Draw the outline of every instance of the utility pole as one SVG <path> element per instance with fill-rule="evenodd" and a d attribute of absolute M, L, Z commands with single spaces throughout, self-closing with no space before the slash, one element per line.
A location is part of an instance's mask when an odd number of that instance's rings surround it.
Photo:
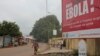
<path fill-rule="evenodd" d="M 46 0 L 46 15 L 47 17 L 48 9 L 48 1 Z"/>
<path fill-rule="evenodd" d="M 46 0 L 46 19 L 48 15 L 48 1 Z M 48 36 L 47 38 L 49 42 L 49 26 L 48 28 L 48 32 L 47 30 Z"/>

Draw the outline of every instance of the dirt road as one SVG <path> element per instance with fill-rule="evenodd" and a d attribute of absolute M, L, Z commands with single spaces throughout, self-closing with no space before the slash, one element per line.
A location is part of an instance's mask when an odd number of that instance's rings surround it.
<path fill-rule="evenodd" d="M 17 47 L 9 48 L 0 49 L 0 56 L 32 56 L 34 52 L 33 51 L 32 44 L 27 44 L 29 45 L 21 46 Z M 42 43 L 39 44 L 40 48 L 39 51 L 44 51 L 46 49 L 47 45 Z"/>

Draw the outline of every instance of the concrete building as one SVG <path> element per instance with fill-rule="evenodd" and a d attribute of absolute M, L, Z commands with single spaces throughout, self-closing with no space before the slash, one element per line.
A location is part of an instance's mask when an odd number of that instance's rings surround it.
<path fill-rule="evenodd" d="M 24 41 L 28 43 L 32 43 L 32 42 L 35 38 L 32 36 L 25 36 L 24 39 Z"/>
<path fill-rule="evenodd" d="M 0 36 L 0 49 L 3 45 L 3 38 L 4 37 Z"/>
<path fill-rule="evenodd" d="M 100 56 L 100 39 L 99 38 L 97 39 L 66 39 L 66 48 L 69 49 L 74 50 L 78 50 L 79 48 L 79 46 L 78 45 L 81 40 L 84 40 L 86 42 L 87 48 L 87 55 L 90 56 Z"/>

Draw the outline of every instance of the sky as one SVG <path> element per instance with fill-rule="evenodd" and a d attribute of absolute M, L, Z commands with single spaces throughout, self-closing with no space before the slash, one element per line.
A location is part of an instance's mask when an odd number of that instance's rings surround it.
<path fill-rule="evenodd" d="M 46 0 L 0 0 L 0 22 L 2 22 L 4 20 L 15 22 L 17 23 L 15 24 L 18 24 L 20 28 L 20 31 L 24 34 L 22 35 L 27 35 L 32 31 L 32 27 L 34 27 L 35 22 L 41 18 L 47 16 L 45 15 L 50 15 L 51 14 L 56 15 L 60 23 L 61 23 L 61 0 L 47 0 L 47 12 L 49 13 L 46 13 Z"/>

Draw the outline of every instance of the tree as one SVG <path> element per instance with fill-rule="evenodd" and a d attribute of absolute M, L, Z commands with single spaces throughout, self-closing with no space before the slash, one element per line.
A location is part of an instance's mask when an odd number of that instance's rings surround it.
<path fill-rule="evenodd" d="M 16 23 L 15 25 L 15 22 L 13 22 L 3 21 L 0 25 L 0 36 L 3 36 L 3 48 L 5 44 L 4 41 L 5 43 L 5 36 L 8 35 L 12 37 L 18 36 L 21 36 L 22 34 L 19 29 L 19 27 Z M 11 39 L 11 44 L 12 42 L 12 38 Z"/>
<path fill-rule="evenodd" d="M 22 34 L 19 29 L 19 27 L 16 23 L 15 25 L 15 22 L 11 22 L 3 21 L 0 25 L 0 34 L 1 36 L 8 35 L 13 36 L 11 37 L 17 36 Z"/>
<path fill-rule="evenodd" d="M 39 19 L 41 20 L 36 21 L 36 22 L 30 34 L 31 35 L 32 35 L 39 41 L 47 42 L 49 38 L 52 38 L 53 36 L 53 29 L 56 29 L 58 34 L 60 33 L 60 26 L 59 21 L 58 21 L 56 16 L 54 15 L 48 15 L 48 16 L 41 18 Z"/>

